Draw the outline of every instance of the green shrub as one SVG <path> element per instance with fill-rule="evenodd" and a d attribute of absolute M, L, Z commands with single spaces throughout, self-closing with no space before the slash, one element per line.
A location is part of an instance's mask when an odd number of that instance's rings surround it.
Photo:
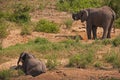
<path fill-rule="evenodd" d="M 109 52 L 108 56 L 107 54 L 105 59 L 108 61 L 106 62 L 114 62 L 117 57 L 117 54 L 114 53 L 110 54 Z"/>
<path fill-rule="evenodd" d="M 119 46 L 120 44 L 120 36 L 119 36 L 115 38 L 112 43 L 114 47 L 115 46 Z"/>
<path fill-rule="evenodd" d="M 1 71 L 0 72 L 0 80 L 9 80 L 12 75 L 11 72 L 11 70 L 3 70 Z"/>
<path fill-rule="evenodd" d="M 64 21 L 64 25 L 65 24 L 67 29 L 70 29 L 72 25 L 73 20 L 69 19 L 68 19 Z"/>
<path fill-rule="evenodd" d="M 40 20 L 37 24 L 35 28 L 35 31 L 42 32 L 53 33 L 57 33 L 59 30 L 58 26 L 56 26 L 58 25 L 54 23 L 44 19 Z"/>
<path fill-rule="evenodd" d="M 47 56 L 47 61 L 46 65 L 49 70 L 57 69 L 56 68 L 57 64 L 58 66 L 57 56 L 55 54 Z"/>
<path fill-rule="evenodd" d="M 112 51 L 113 52 L 111 52 L 106 55 L 104 56 L 106 56 L 105 59 L 105 60 L 113 65 L 113 67 L 118 68 L 120 68 L 120 61 L 119 63 L 120 59 L 120 55 L 119 54 Z"/>
<path fill-rule="evenodd" d="M 57 3 L 57 9 L 62 11 L 66 11 L 75 12 L 85 8 L 96 7 L 101 6 L 101 0 L 59 0 Z"/>
<path fill-rule="evenodd" d="M 13 70 L 7 69 L 9 70 L 4 70 L 0 71 L 0 80 L 11 80 L 11 78 L 18 77 L 25 74 L 24 73 L 23 71 L 19 69 L 20 70 Z"/>
<path fill-rule="evenodd" d="M 25 25 L 23 25 L 21 31 L 22 32 L 19 34 L 23 35 L 30 35 L 31 34 L 31 30 L 29 26 Z"/>
<path fill-rule="evenodd" d="M 115 27 L 120 29 L 120 18 L 118 18 L 115 22 Z"/>
<path fill-rule="evenodd" d="M 72 67 L 76 66 L 74 67 L 86 68 L 90 62 L 91 63 L 93 60 L 93 55 L 94 57 L 93 53 L 84 54 L 86 53 L 82 54 L 77 54 L 71 57 L 70 56 L 69 62 L 69 66 L 74 66 Z"/>
<path fill-rule="evenodd" d="M 17 23 L 25 23 L 30 21 L 30 14 L 29 16 L 30 7 L 28 6 L 26 6 L 22 4 L 19 4 L 16 6 L 15 7 L 14 13 L 10 16 L 9 20 L 10 18 L 10 21 L 13 21 Z"/>

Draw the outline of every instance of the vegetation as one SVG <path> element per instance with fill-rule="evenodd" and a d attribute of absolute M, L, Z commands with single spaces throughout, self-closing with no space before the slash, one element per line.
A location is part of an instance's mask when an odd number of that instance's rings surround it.
<path fill-rule="evenodd" d="M 99 68 L 103 65 L 102 64 L 100 61 L 96 61 L 94 65 L 94 67 Z"/>
<path fill-rule="evenodd" d="M 35 31 L 42 32 L 53 33 L 57 33 L 59 30 L 58 26 L 56 26 L 58 25 L 54 23 L 44 19 L 40 20 L 37 24 L 35 28 Z"/>
<path fill-rule="evenodd" d="M 114 68 L 120 68 L 120 62 L 119 64 L 120 58 L 120 57 L 119 53 L 118 53 L 111 51 L 111 52 L 107 54 L 105 60 L 106 58 L 106 61 L 112 64 Z"/>
<path fill-rule="evenodd" d="M 75 1 L 71 0 L 59 0 L 57 3 L 57 9 L 59 10 L 66 11 L 75 12 L 85 8 L 96 7 L 100 6 L 101 5 L 100 2 L 101 4 L 100 0 L 83 0 L 85 1 L 81 0 L 73 0 Z"/>
<path fill-rule="evenodd" d="M 24 25 L 22 28 L 22 29 L 20 34 L 23 35 L 30 35 L 31 33 L 31 29 L 28 25 Z"/>
<path fill-rule="evenodd" d="M 19 70 L 13 70 L 7 69 L 9 70 L 4 70 L 0 71 L 0 80 L 10 80 L 10 78 L 17 77 L 23 75 L 24 75 L 23 71 Z"/>
<path fill-rule="evenodd" d="M 69 66 L 75 66 L 81 68 L 86 68 L 88 65 L 89 64 L 93 61 L 94 53 L 85 53 L 81 54 L 77 54 L 71 57 L 69 61 Z"/>
<path fill-rule="evenodd" d="M 27 6 L 21 4 L 19 4 L 15 6 L 15 8 L 14 12 L 10 17 L 10 21 L 13 21 L 17 23 L 25 23 L 30 21 L 30 15 L 29 14 L 30 8 L 31 7 Z"/>
<path fill-rule="evenodd" d="M 113 41 L 113 45 L 115 46 L 119 46 L 120 44 L 120 36 L 116 37 Z"/>
<path fill-rule="evenodd" d="M 64 21 L 64 25 L 65 24 L 67 29 L 70 29 L 72 25 L 73 21 L 70 19 L 68 19 Z"/>
<path fill-rule="evenodd" d="M 0 39 L 1 39 L 5 38 L 8 34 L 7 27 L 3 21 L 0 21 Z"/>
<path fill-rule="evenodd" d="M 54 55 L 47 55 L 46 59 L 47 57 L 47 61 L 46 65 L 49 70 L 57 69 L 56 68 L 57 64 L 58 66 L 57 55 L 53 54 Z"/>

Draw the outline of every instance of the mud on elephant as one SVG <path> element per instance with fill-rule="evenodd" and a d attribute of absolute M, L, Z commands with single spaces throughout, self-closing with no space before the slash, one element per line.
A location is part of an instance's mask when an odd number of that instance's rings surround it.
<path fill-rule="evenodd" d="M 37 76 L 42 73 L 45 73 L 46 71 L 46 67 L 45 63 L 44 63 L 41 61 L 37 59 L 32 55 L 28 53 L 24 52 L 23 51 L 20 55 L 19 59 L 18 60 L 17 64 L 18 68 L 20 66 L 22 67 L 20 67 L 26 75 L 32 75 L 33 77 Z M 23 65 L 19 65 L 19 62 L 23 63 L 21 64 Z"/>
<path fill-rule="evenodd" d="M 109 38 L 111 37 L 111 31 L 114 21 L 116 17 L 116 15 L 114 11 L 109 7 L 107 6 L 102 6 L 104 7 L 96 8 L 92 8 L 84 9 L 78 12 L 79 13 L 72 14 L 72 18 L 75 20 L 81 20 L 81 22 L 87 21 L 86 22 L 86 27 L 87 35 L 88 39 L 91 39 L 91 31 L 93 34 L 93 38 L 96 39 L 97 37 L 97 27 L 102 27 L 103 28 L 103 32 L 102 39 Z"/>

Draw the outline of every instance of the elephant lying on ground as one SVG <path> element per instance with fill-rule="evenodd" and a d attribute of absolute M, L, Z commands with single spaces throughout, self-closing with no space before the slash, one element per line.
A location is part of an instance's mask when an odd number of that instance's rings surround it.
<path fill-rule="evenodd" d="M 108 38 L 112 37 L 110 36 L 112 27 L 115 19 L 116 18 L 116 14 L 115 13 L 111 8 L 107 6 L 104 6 L 100 8 L 92 8 L 84 9 L 77 13 L 73 14 L 72 13 L 72 18 L 75 20 L 81 20 L 81 22 L 87 21 L 86 22 L 86 27 L 87 35 L 88 39 L 91 39 L 91 31 L 93 33 L 93 37 L 94 39 L 97 38 L 97 28 L 98 26 L 103 28 L 103 32 L 102 39 Z"/>
<path fill-rule="evenodd" d="M 46 67 L 45 63 L 44 63 L 41 61 L 40 61 L 37 59 L 32 55 L 25 52 L 22 52 L 20 55 L 19 59 L 18 60 L 17 65 L 19 68 L 19 62 L 23 62 L 22 63 L 21 67 L 23 71 L 26 75 L 32 75 L 33 77 L 37 76 L 42 73 L 45 73 L 46 71 Z"/>

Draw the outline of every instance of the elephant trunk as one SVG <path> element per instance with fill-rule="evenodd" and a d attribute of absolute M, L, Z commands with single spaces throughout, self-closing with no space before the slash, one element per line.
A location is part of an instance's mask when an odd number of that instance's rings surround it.
<path fill-rule="evenodd" d="M 17 64 L 18 66 L 21 58 L 22 57 L 19 57 Z"/>

